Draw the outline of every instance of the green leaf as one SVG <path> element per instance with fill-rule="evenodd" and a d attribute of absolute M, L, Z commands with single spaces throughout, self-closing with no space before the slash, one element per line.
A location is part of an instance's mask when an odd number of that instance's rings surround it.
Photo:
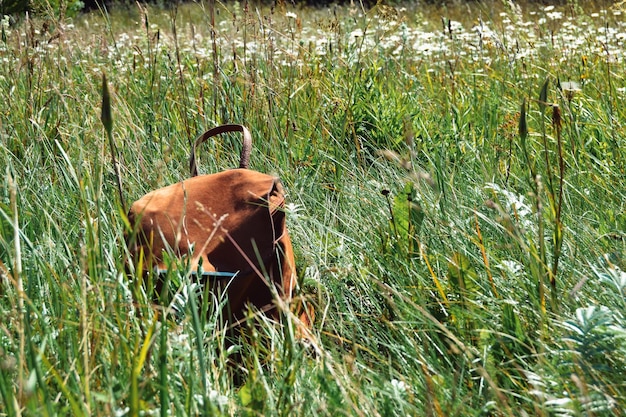
<path fill-rule="evenodd" d="M 405 240 L 416 239 L 422 224 L 424 217 L 424 213 L 422 208 L 419 203 L 415 201 L 416 197 L 416 191 L 412 182 L 408 182 L 405 186 L 402 192 L 397 195 L 394 199 L 393 211 L 400 239 Z"/>
<path fill-rule="evenodd" d="M 548 94 L 549 78 L 546 78 L 546 79 L 540 91 L 539 98 L 539 106 L 542 113 L 544 112 L 548 102 L 547 98 Z"/>
<path fill-rule="evenodd" d="M 455 252 L 452 257 L 448 262 L 448 274 L 449 282 L 456 292 L 461 293 L 466 293 L 469 291 L 473 291 L 477 289 L 476 281 L 477 279 L 477 273 L 475 269 L 471 264 L 470 260 L 466 256 L 459 252 Z"/>
<path fill-rule="evenodd" d="M 503 332 L 508 335 L 513 336 L 522 343 L 526 338 L 526 336 L 521 324 L 520 320 L 518 316 L 515 312 L 513 304 L 505 303 L 502 308 Z"/>
<path fill-rule="evenodd" d="M 250 388 L 248 384 L 245 384 L 245 385 L 241 387 L 238 394 L 241 402 L 242 406 L 247 407 L 252 401 L 252 396 Z"/>
<path fill-rule="evenodd" d="M 528 355 L 530 352 L 530 348 L 529 344 L 532 344 L 532 340 L 528 340 L 529 329 L 525 328 L 517 313 L 513 302 L 507 302 L 502 305 L 502 334 L 498 338 L 500 346 L 504 351 L 505 356 L 509 359 L 518 356 Z"/>

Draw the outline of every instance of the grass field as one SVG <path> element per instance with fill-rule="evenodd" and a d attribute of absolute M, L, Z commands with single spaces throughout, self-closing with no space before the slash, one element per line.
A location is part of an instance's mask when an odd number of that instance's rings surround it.
<path fill-rule="evenodd" d="M 3 18 L 0 56 L 0 415 L 79 415 L 448 416 L 623 416 L 626 405 L 626 32 L 624 3 L 588 10 L 574 3 L 560 7 L 471 2 L 471 6 L 302 9 L 284 6 L 258 8 L 237 3 L 184 5 L 172 10 L 136 7 L 69 18 L 41 15 L 18 21 Z M 190 141 L 205 129 L 224 123 L 244 123 L 254 135 L 251 168 L 281 176 L 288 193 L 288 223 L 296 251 L 302 296 L 316 307 L 317 356 L 294 338 L 292 316 L 280 327 L 260 318 L 251 342 L 226 351 L 214 316 L 198 315 L 192 285 L 183 279 L 174 309 L 155 310 L 140 286 L 125 277 L 124 216 L 108 140 L 101 119 L 102 75 L 107 75 L 124 200 L 129 203 L 152 189 L 187 178 Z M 209 142 L 200 152 L 201 171 L 214 172 L 237 166 L 239 136 L 232 135 Z M 243 386 L 234 385 L 225 361 L 238 350 L 248 374 Z"/>

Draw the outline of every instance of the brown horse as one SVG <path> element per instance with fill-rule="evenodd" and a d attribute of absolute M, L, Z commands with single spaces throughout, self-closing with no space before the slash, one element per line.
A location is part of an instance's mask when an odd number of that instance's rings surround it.
<path fill-rule="evenodd" d="M 247 169 L 251 147 L 251 137 L 249 131 L 241 125 L 223 125 L 207 131 L 196 140 L 192 149 L 190 161 L 191 178 L 148 193 L 130 206 L 128 218 L 133 233 L 127 234 L 127 243 L 135 265 L 140 265 L 146 274 L 151 270 L 162 276 L 172 267 L 171 260 L 176 259 L 193 273 L 200 284 L 210 285 L 215 295 L 227 295 L 228 302 L 221 316 L 231 325 L 243 321 L 250 307 L 279 320 L 279 306 L 291 306 L 300 316 L 299 335 L 307 337 L 313 314 L 313 310 L 303 312 L 301 304 L 292 302 L 297 283 L 296 268 L 292 245 L 287 229 L 284 209 L 285 199 L 283 188 L 279 178 Z M 239 168 L 210 175 L 197 176 L 196 159 L 196 148 L 209 137 L 226 132 L 242 132 L 244 138 Z M 156 295 L 162 292 L 163 280 L 156 279 Z"/>

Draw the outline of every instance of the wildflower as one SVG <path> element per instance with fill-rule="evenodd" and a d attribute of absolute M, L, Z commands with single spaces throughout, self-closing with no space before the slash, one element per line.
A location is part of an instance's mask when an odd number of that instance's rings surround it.
<path fill-rule="evenodd" d="M 129 413 L 130 409 L 129 407 L 124 407 L 126 408 L 118 409 L 117 409 L 113 415 L 116 417 L 121 417 L 126 415 Z"/>
<path fill-rule="evenodd" d="M 550 12 L 545 15 L 551 20 L 558 20 L 562 19 L 563 15 L 563 13 L 561 12 L 555 11 L 557 12 Z"/>
<path fill-rule="evenodd" d="M 524 229 L 533 230 L 535 226 L 532 220 L 532 208 L 525 201 L 525 197 L 509 191 L 501 187 L 494 183 L 490 183 L 486 186 L 495 192 L 495 193 L 500 195 L 505 202 L 504 207 L 507 214 L 512 216 L 520 222 Z"/>
<path fill-rule="evenodd" d="M 296 220 L 300 218 L 300 214 L 303 210 L 303 207 L 291 202 L 287 204 L 286 203 L 285 210 L 292 218 Z"/>
<path fill-rule="evenodd" d="M 398 380 L 394 378 L 390 381 L 393 388 L 396 393 L 401 394 L 405 393 L 407 391 L 408 387 L 406 383 L 404 381 Z"/>
<path fill-rule="evenodd" d="M 225 396 L 220 394 L 215 390 L 211 390 L 209 393 L 209 398 L 213 403 L 218 405 L 219 406 L 223 406 L 227 404 L 229 399 Z"/>
<path fill-rule="evenodd" d="M 295 19 L 297 19 L 297 14 L 296 14 L 292 12 L 288 12 L 284 15 L 288 18 Z"/>
<path fill-rule="evenodd" d="M 361 29 L 357 29 L 353 31 L 352 31 L 350 35 L 354 38 L 363 37 L 364 34 L 362 30 Z"/>
<path fill-rule="evenodd" d="M 564 82 L 560 83 L 561 90 L 568 101 L 571 101 L 574 95 L 582 90 L 579 84 L 575 82 L 569 81 L 568 82 Z"/>

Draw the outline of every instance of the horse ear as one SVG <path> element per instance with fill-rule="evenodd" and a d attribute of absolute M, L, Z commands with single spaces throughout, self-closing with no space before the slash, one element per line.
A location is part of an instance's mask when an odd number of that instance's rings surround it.
<path fill-rule="evenodd" d="M 196 152 L 198 147 L 205 141 L 211 137 L 224 133 L 235 132 L 241 132 L 243 135 L 242 150 L 241 148 L 239 168 L 248 169 L 249 165 L 252 143 L 252 138 L 250 132 L 245 126 L 236 124 L 226 124 L 210 129 L 197 137 L 195 141 L 192 143 L 189 161 L 190 171 L 191 178 L 198 175 L 197 164 L 197 157 Z"/>

